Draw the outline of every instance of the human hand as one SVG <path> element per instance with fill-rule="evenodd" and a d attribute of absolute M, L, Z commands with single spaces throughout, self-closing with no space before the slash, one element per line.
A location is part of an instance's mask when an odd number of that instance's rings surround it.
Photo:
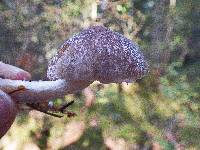
<path fill-rule="evenodd" d="M 18 110 L 14 100 L 7 94 L 0 89 L 0 138 L 6 134 L 6 133 L 9 129 L 13 123 L 17 114 Z M 21 69 L 11 65 L 6 64 L 2 62 L 0 62 L 0 78 L 10 79 L 15 80 L 30 80 L 31 78 L 31 74 Z"/>

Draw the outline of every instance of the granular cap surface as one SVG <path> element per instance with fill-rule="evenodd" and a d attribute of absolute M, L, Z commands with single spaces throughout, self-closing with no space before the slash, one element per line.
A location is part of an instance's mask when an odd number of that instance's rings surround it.
<path fill-rule="evenodd" d="M 85 81 L 92 82 L 96 80 L 100 81 L 102 83 L 111 83 L 132 82 L 144 76 L 148 71 L 148 65 L 142 53 L 137 45 L 133 42 L 122 35 L 109 29 L 102 26 L 93 26 L 75 35 L 64 42 L 60 47 L 57 53 L 51 60 L 48 67 L 47 75 L 50 80 L 64 79 L 67 81 Z"/>

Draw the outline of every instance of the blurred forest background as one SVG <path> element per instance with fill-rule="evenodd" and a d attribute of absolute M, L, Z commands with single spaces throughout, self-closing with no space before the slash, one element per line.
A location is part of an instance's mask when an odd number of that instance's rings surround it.
<path fill-rule="evenodd" d="M 21 112 L 11 129 L 0 141 L 0 149 L 5 150 L 36 150 L 40 149 L 81 150 L 101 150 L 105 149 L 116 150 L 146 150 L 150 149 L 157 150 L 189 149 L 191 150 L 200 149 L 200 8 L 200 0 L 101 0 L 0 0 L 0 60 L 6 63 L 12 64 L 22 68 L 30 72 L 33 76 L 33 80 L 46 80 L 46 70 L 49 59 L 55 54 L 56 50 L 67 38 L 91 25 L 101 24 L 118 32 L 139 44 L 150 64 L 150 73 L 142 79 L 133 84 L 118 84 L 103 85 L 97 82 L 92 85 L 81 92 L 64 97 L 66 101 L 75 100 L 75 104 L 69 108 L 72 111 L 76 112 L 78 116 L 71 118 L 64 117 L 60 119 L 45 115 L 39 112 L 34 111 L 28 112 Z M 61 102 L 58 98 L 57 103 Z"/>

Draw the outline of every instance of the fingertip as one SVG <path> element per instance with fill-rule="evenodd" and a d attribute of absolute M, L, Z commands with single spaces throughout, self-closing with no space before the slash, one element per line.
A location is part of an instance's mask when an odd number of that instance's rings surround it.
<path fill-rule="evenodd" d="M 20 71 L 22 72 L 17 73 L 14 79 L 15 80 L 30 80 L 31 78 L 31 74 L 25 71 Z"/>

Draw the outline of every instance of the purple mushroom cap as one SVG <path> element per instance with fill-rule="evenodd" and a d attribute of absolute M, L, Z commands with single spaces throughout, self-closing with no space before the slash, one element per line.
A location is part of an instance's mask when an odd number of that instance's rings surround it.
<path fill-rule="evenodd" d="M 87 29 L 86 29 L 67 40 L 64 43 L 59 49 L 57 53 L 52 59 L 49 64 L 47 73 L 47 77 L 51 80 L 64 79 L 67 81 L 83 81 L 92 82 L 96 80 L 100 81 L 102 83 L 112 83 L 131 82 L 144 76 L 148 71 L 148 65 L 144 58 L 144 57 L 138 46 L 130 40 L 118 33 L 106 28 L 102 26 L 93 26 Z"/>

